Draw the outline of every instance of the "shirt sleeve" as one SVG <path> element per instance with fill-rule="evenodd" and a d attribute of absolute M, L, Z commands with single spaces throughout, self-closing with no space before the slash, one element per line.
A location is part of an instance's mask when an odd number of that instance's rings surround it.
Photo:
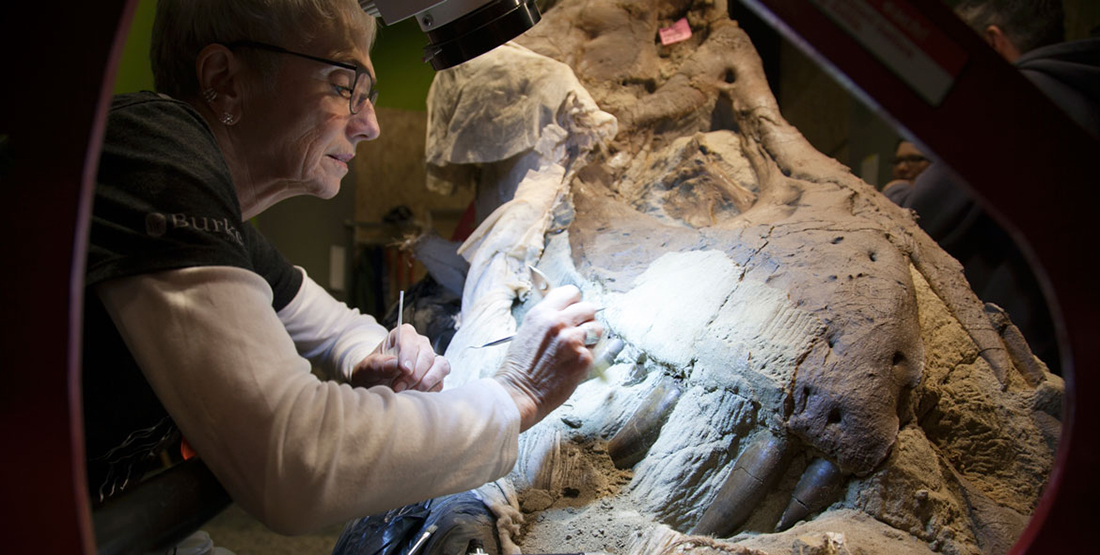
<path fill-rule="evenodd" d="M 335 299 L 299 267 L 294 267 L 302 275 L 302 284 L 294 298 L 284 307 L 277 314 L 301 355 L 323 369 L 326 376 L 333 376 L 346 382 L 350 380 L 354 367 L 384 341 L 389 332 L 371 316 L 364 314 Z"/>
<path fill-rule="evenodd" d="M 190 443 L 240 506 L 279 533 L 299 533 L 430 498 L 477 487 L 509 473 L 517 457 L 520 413 L 504 388 L 489 378 L 439 393 L 395 392 L 382 386 L 367 389 L 316 379 L 273 309 L 271 287 L 255 273 L 232 267 L 207 266 L 159 272 L 109 280 L 95 289 L 155 392 Z"/>

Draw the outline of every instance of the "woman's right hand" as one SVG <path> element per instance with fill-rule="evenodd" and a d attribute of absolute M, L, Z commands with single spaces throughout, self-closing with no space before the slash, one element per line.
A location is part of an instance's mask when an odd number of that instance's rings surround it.
<path fill-rule="evenodd" d="M 419 334 L 411 324 L 405 324 L 389 332 L 385 340 L 369 355 L 356 365 L 349 381 L 351 386 L 368 388 L 377 385 L 384 385 L 396 392 L 407 390 L 438 392 L 442 389 L 444 379 L 451 371 L 449 362 L 443 357 L 435 353 L 429 339 Z M 396 346 L 397 352 L 392 352 Z"/>
<path fill-rule="evenodd" d="M 581 302 L 581 293 L 575 286 L 567 285 L 550 290 L 544 299 L 529 311 L 512 342 L 501 368 L 494 377 L 511 395 L 521 413 L 521 432 L 531 427 L 564 402 L 587 375 L 594 359 L 591 347 L 605 330 L 594 318 L 597 308 L 589 302 Z"/>

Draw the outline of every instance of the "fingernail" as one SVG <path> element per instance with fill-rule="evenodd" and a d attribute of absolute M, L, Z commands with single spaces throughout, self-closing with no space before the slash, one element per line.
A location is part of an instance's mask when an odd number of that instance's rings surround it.
<path fill-rule="evenodd" d="M 397 393 L 399 393 L 407 389 L 408 385 L 404 382 L 399 382 L 395 384 L 394 383 L 393 390 Z"/>
<path fill-rule="evenodd" d="M 410 361 L 406 361 L 402 366 L 406 371 L 411 373 L 413 370 L 413 366 L 411 362 Z"/>

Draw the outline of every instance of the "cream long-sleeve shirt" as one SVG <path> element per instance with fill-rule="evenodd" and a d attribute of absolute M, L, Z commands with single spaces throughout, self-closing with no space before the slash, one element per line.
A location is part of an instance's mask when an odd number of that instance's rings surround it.
<path fill-rule="evenodd" d="M 277 313 L 272 308 L 272 290 L 262 277 L 245 269 L 210 265 L 109 280 L 95 289 L 153 389 L 186 438 L 240 506 L 277 532 L 293 535 L 429 498 L 471 489 L 505 475 L 516 462 L 520 416 L 513 399 L 494 379 L 484 379 L 438 393 L 404 392 L 398 394 L 385 387 L 359 388 L 313 376 L 308 358 L 347 378 L 352 368 L 384 339 L 387 333 L 374 319 L 347 308 L 306 276 L 294 300 Z"/>

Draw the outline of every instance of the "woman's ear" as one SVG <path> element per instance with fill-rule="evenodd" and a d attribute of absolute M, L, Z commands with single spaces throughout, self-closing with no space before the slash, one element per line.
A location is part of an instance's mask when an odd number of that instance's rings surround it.
<path fill-rule="evenodd" d="M 243 91 L 242 66 L 238 57 L 228 48 L 221 44 L 209 44 L 201 50 L 196 60 L 196 74 L 199 86 L 199 91 L 203 104 L 208 107 L 216 119 L 227 126 L 231 126 L 239 122 L 242 116 L 242 101 Z"/>

